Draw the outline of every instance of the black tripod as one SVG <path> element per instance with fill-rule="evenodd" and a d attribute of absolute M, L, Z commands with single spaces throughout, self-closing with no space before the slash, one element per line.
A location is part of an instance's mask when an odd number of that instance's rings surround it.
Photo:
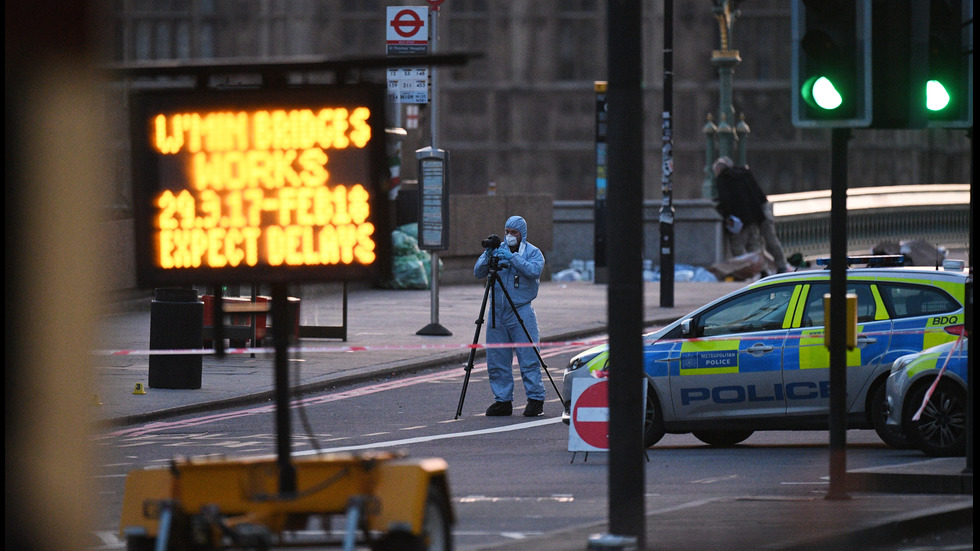
<path fill-rule="evenodd" d="M 465 367 L 465 376 L 457 409 L 455 419 L 460 416 L 475 358 L 476 350 L 489 297 L 491 304 L 491 327 L 495 327 L 495 295 L 491 292 L 495 284 L 500 286 L 502 292 L 518 320 L 530 344 L 534 344 L 525 324 L 518 312 L 508 292 L 501 281 L 498 274 L 499 268 L 499 258 L 491 256 L 489 272 L 479 315 L 476 321 L 477 325 L 473 341 L 473 346 L 470 350 L 468 361 Z M 537 346 L 532 347 L 541 365 L 552 384 L 560 400 L 564 403 L 560 392 L 554 380 L 551 376 Z"/>

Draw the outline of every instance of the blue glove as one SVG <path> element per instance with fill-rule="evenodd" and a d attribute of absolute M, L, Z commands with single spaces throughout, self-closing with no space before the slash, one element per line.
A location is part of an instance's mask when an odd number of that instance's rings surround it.
<path fill-rule="evenodd" d="M 510 250 L 509 246 L 505 244 L 501 244 L 499 248 L 494 251 L 494 255 L 499 258 L 506 260 L 508 260 L 514 255 Z"/>

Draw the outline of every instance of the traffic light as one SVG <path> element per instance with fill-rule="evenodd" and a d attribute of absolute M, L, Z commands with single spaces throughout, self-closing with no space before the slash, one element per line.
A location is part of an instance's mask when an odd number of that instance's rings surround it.
<path fill-rule="evenodd" d="M 942 127 L 972 127 L 972 102 L 973 96 L 972 63 L 972 1 L 954 0 L 934 0 L 930 2 L 928 40 L 928 69 L 925 96 L 925 111 L 929 126 Z"/>
<path fill-rule="evenodd" d="M 873 0 L 872 44 L 873 118 L 871 128 L 888 129 L 916 129 L 928 127 L 972 127 L 972 22 L 972 0 L 933 0 L 927 1 L 889 0 Z"/>
<path fill-rule="evenodd" d="M 925 93 L 929 63 L 928 56 L 928 37 L 929 3 L 924 1 L 894 0 L 874 0 L 873 5 L 872 27 L 873 39 L 872 53 L 873 61 L 872 74 L 873 90 L 872 129 L 908 129 L 925 128 L 927 121 L 925 107 L 926 100 Z"/>
<path fill-rule="evenodd" d="M 871 0 L 794 0 L 792 5 L 793 37 L 792 65 L 793 91 L 792 113 L 794 125 L 798 127 L 867 127 L 871 121 Z"/>
<path fill-rule="evenodd" d="M 972 0 L 793 0 L 792 105 L 793 122 L 796 127 L 903 129 L 934 127 L 969 128 L 973 123 Z"/>

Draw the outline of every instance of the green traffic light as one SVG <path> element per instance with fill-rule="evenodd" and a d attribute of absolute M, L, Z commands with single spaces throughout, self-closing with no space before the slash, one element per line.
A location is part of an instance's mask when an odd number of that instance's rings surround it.
<path fill-rule="evenodd" d="M 801 91 L 803 97 L 811 106 L 828 111 L 834 110 L 841 106 L 843 102 L 842 96 L 832 81 L 828 78 L 824 76 L 819 76 L 808 80 Z"/>
<path fill-rule="evenodd" d="M 945 86 L 940 82 L 936 80 L 929 80 L 926 84 L 926 105 L 927 109 L 934 112 L 943 110 L 950 104 L 951 98 Z"/>
<path fill-rule="evenodd" d="M 820 77 L 815 82 L 812 90 L 815 103 L 820 107 L 827 110 L 833 110 L 840 106 L 843 102 L 841 95 L 832 81 L 825 77 Z"/>

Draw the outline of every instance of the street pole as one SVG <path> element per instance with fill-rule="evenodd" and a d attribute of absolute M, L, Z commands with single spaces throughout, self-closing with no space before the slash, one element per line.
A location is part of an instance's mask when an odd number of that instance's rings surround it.
<path fill-rule="evenodd" d="M 847 240 L 847 143 L 850 138 L 850 128 L 833 128 L 832 133 L 830 259 L 830 397 L 829 432 L 830 482 L 826 499 L 849 499 L 846 489 L 846 437 L 847 419 L 846 340 Z"/>
<path fill-rule="evenodd" d="M 607 221 L 607 197 L 608 181 L 607 177 L 608 153 L 608 123 L 607 82 L 603 81 L 595 81 L 596 105 L 595 146 L 596 158 L 594 220 L 594 274 L 593 279 L 596 284 L 608 284 Z"/>
<path fill-rule="evenodd" d="M 279 469 L 279 493 L 285 496 L 294 495 L 297 488 L 296 470 L 291 460 L 291 450 L 292 442 L 290 420 L 289 393 L 289 327 L 292 327 L 289 314 L 287 284 L 279 282 L 271 285 L 272 301 L 271 308 L 274 349 L 274 375 L 276 408 L 275 421 L 277 440 L 277 465 Z"/>
<path fill-rule="evenodd" d="M 642 7 L 642 2 L 634 1 L 608 2 L 607 32 L 608 48 L 608 185 L 609 279 L 608 292 L 609 348 L 610 362 L 617 367 L 609 373 L 609 518 L 608 526 L 612 535 L 634 539 L 636 549 L 645 549 L 645 471 L 643 441 L 643 390 L 644 380 L 642 343 L 643 301 L 642 261 L 643 253 L 642 208 L 643 190 Z"/>
<path fill-rule="evenodd" d="M 431 250 L 431 264 L 430 291 L 431 295 L 430 306 L 430 325 L 439 326 L 438 312 L 439 308 L 439 289 L 438 274 L 439 250 Z M 433 151 L 438 150 L 438 109 L 437 96 L 438 70 L 435 65 L 430 68 L 432 85 L 431 90 L 432 94 L 431 101 L 430 125 L 431 145 Z M 431 42 L 431 51 L 433 55 L 438 52 L 438 6 L 430 6 L 429 12 L 432 37 Z"/>
<path fill-rule="evenodd" d="M 674 275 L 675 267 L 674 244 L 674 208 L 672 204 L 672 175 L 673 167 L 672 144 L 672 90 L 673 0 L 664 0 L 664 53 L 663 84 L 662 163 L 662 185 L 663 199 L 659 217 L 660 249 L 660 307 L 674 307 Z"/>
<path fill-rule="evenodd" d="M 971 151 L 970 160 L 970 197 L 969 238 L 968 257 L 969 275 L 965 289 L 965 327 L 968 335 L 972 336 L 974 324 L 973 305 L 973 282 L 974 276 L 973 261 L 974 229 L 972 212 L 975 204 L 973 178 L 973 137 L 971 128 L 967 135 L 969 139 Z M 973 447 L 974 438 L 973 433 L 974 425 L 973 421 L 974 401 L 974 355 L 971 348 L 967 347 L 967 365 L 968 371 L 966 421 L 966 463 L 963 473 L 972 475 L 973 471 L 974 452 Z"/>
<path fill-rule="evenodd" d="M 439 252 L 438 247 L 429 248 L 431 265 L 430 286 L 430 323 L 415 333 L 420 335 L 441 336 L 452 336 L 451 332 L 440 324 L 439 319 Z M 430 67 L 431 84 L 430 117 L 431 152 L 438 152 L 438 108 L 437 97 L 438 69 L 434 65 Z M 431 32 L 431 53 L 436 55 L 438 40 L 438 11 L 440 2 L 430 1 L 428 13 Z M 442 184 L 445 185 L 448 181 L 448 175 L 444 173 L 442 179 Z M 420 180 L 423 175 L 419 174 Z M 443 163 L 444 171 L 446 165 Z M 445 224 L 446 220 L 441 221 Z"/>
<path fill-rule="evenodd" d="M 438 83 L 438 68 L 434 65 L 430 67 L 431 81 L 430 118 L 430 126 L 431 146 L 434 150 L 438 148 L 438 111 L 437 107 Z M 438 5 L 430 5 L 429 12 L 429 24 L 431 31 L 431 54 L 435 55 L 438 50 Z"/>

